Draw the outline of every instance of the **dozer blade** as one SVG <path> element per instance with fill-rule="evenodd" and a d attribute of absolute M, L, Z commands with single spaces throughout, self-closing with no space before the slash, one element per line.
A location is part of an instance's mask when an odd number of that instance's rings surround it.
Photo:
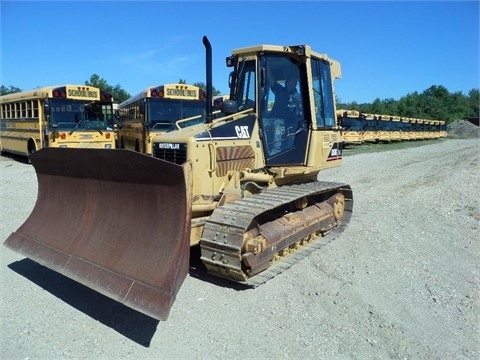
<path fill-rule="evenodd" d="M 75 280 L 113 299 L 156 319 L 166 320 L 177 293 L 189 270 L 191 206 L 191 171 L 189 162 L 181 166 L 127 150 L 73 149 L 59 149 L 45 148 L 30 156 L 38 178 L 38 196 L 33 211 L 23 224 L 5 240 L 5 246 L 41 264 Z"/>

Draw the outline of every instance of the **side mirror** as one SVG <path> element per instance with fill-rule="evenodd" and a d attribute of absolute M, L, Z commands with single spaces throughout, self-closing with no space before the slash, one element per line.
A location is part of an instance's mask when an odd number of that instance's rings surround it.
<path fill-rule="evenodd" d="M 226 115 L 234 114 L 234 113 L 238 112 L 238 105 L 236 101 L 234 100 L 226 100 L 222 103 L 221 107 L 221 111 Z"/>

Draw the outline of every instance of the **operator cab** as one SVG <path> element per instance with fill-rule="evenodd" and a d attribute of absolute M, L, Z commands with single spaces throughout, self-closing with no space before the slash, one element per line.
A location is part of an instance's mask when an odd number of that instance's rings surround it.
<path fill-rule="evenodd" d="M 263 149 L 267 166 L 305 165 L 307 161 L 310 130 L 314 130 L 335 127 L 335 112 L 330 67 L 330 63 L 326 60 L 307 57 L 303 46 L 292 47 L 287 51 L 283 48 L 270 51 L 261 50 L 247 56 L 238 54 L 227 58 L 227 65 L 238 67 L 233 73 L 238 75 L 230 80 L 231 91 L 230 98 L 236 101 L 239 110 L 253 109 L 258 115 L 260 135 L 263 140 Z M 312 84 L 309 84 L 308 64 L 312 66 Z M 313 92 L 314 106 L 310 104 L 310 92 Z"/>
<path fill-rule="evenodd" d="M 257 57 L 246 60 L 242 59 L 236 64 L 238 77 L 233 82 L 231 98 L 236 100 L 240 111 L 250 108 L 257 112 L 261 137 L 263 141 L 263 149 L 267 166 L 290 165 L 303 165 L 306 160 L 306 149 L 308 137 L 307 122 L 303 113 L 303 105 L 302 92 L 299 79 L 306 77 L 305 71 L 301 71 L 302 64 L 292 59 L 289 54 L 264 53 Z"/>

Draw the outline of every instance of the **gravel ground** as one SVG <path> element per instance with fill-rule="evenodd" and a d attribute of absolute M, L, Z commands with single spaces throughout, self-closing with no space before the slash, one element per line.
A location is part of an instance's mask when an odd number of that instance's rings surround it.
<path fill-rule="evenodd" d="M 479 139 L 447 139 L 422 146 L 400 150 L 346 156 L 342 167 L 321 172 L 320 179 L 350 183 L 354 192 L 354 213 L 350 224 L 345 232 L 282 274 L 255 289 L 244 289 L 223 281 L 215 281 L 193 270 L 180 290 L 167 321 L 159 322 L 120 305 L 1 246 L 1 359 L 378 359 L 480 359 L 480 273 L 479 224 L 480 218 Z M 1 241 L 17 229 L 28 216 L 35 202 L 37 186 L 33 167 L 8 157 L 0 157 L 1 179 Z"/>

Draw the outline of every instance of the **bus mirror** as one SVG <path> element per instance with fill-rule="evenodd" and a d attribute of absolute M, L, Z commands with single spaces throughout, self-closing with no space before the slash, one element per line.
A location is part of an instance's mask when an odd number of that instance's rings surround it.
<path fill-rule="evenodd" d="M 48 104 L 46 102 L 44 105 L 44 114 L 46 115 L 50 115 L 51 111 L 50 113 L 50 108 Z"/>

